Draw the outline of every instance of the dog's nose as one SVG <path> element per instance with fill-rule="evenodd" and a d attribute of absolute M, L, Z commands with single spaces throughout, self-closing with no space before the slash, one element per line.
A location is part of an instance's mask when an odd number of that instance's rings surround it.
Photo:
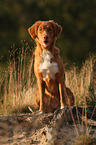
<path fill-rule="evenodd" d="M 44 35 L 43 37 L 44 39 L 48 39 L 48 35 Z"/>

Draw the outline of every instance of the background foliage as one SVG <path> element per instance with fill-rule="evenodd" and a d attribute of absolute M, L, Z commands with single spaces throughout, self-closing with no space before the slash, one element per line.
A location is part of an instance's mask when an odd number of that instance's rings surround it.
<path fill-rule="evenodd" d="M 0 61 L 6 61 L 6 58 L 9 57 L 8 49 L 9 50 L 11 51 L 11 45 L 13 45 L 13 43 L 18 47 L 20 47 L 20 42 L 21 40 L 25 40 L 33 46 L 35 44 L 34 43 L 29 35 L 27 30 L 35 21 L 42 20 L 48 20 L 52 19 L 63 27 L 63 29 L 62 33 L 57 41 L 57 45 L 61 50 L 61 55 L 63 59 L 64 62 L 67 63 L 71 64 L 74 62 L 78 64 L 81 64 L 82 60 L 86 60 L 85 59 L 89 53 L 90 52 L 96 52 L 96 4 L 96 0 L 65 0 L 14 0 L 16 1 L 10 0 L 1 0 L 0 3 L 0 56 Z"/>

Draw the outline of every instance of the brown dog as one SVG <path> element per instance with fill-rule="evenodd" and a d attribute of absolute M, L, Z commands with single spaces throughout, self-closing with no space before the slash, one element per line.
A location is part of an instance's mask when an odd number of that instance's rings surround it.
<path fill-rule="evenodd" d="M 39 89 L 36 94 L 35 99 L 37 105 L 40 106 L 40 111 L 48 112 L 52 112 L 53 111 L 60 106 L 62 108 L 67 105 L 73 105 L 74 103 L 74 97 L 70 89 L 66 88 L 65 84 L 64 71 L 64 67 L 61 59 L 59 53 L 59 49 L 55 46 L 55 42 L 56 40 L 59 36 L 62 30 L 62 27 L 53 21 L 38 21 L 28 29 L 29 33 L 33 39 L 35 39 L 37 46 L 36 45 L 35 56 L 34 71 L 37 78 L 37 81 Z"/>

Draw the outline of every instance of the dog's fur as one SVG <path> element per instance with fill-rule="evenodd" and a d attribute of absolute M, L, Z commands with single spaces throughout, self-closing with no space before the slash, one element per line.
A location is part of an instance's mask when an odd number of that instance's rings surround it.
<path fill-rule="evenodd" d="M 39 105 L 40 107 L 40 111 L 48 112 L 52 112 L 59 107 L 64 108 L 64 106 L 69 105 L 73 105 L 74 103 L 74 97 L 72 93 L 69 88 L 66 88 L 65 84 L 65 80 L 64 67 L 61 59 L 59 53 L 60 50 L 55 46 L 55 42 L 56 40 L 59 36 L 62 30 L 62 27 L 53 21 L 49 20 L 51 21 L 38 21 L 28 29 L 29 33 L 33 39 L 35 39 L 37 45 L 35 51 L 35 56 L 34 71 L 37 78 L 37 81 L 39 89 L 38 90 L 35 96 L 35 101 L 38 107 Z"/>

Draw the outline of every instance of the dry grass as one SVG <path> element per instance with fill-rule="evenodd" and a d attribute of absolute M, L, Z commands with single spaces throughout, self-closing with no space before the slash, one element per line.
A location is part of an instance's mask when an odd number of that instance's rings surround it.
<path fill-rule="evenodd" d="M 87 134 L 83 134 L 79 136 L 76 140 L 74 144 L 75 145 L 95 145 L 96 143 L 96 138 L 89 136 L 85 135 Z"/>
<path fill-rule="evenodd" d="M 10 58 L 8 64 L 8 68 L 0 77 L 0 114 L 4 114 L 19 113 L 25 110 L 25 112 L 28 108 L 34 104 L 34 96 L 37 89 L 37 86 L 33 70 L 34 60 L 34 55 L 33 48 L 30 48 L 29 45 L 24 42 L 22 42 L 22 47 L 18 49 L 16 49 L 14 45 L 13 48 L 13 52 L 11 52 Z M 75 98 L 75 104 L 73 105 L 80 106 L 85 106 L 85 109 L 87 105 L 96 105 L 96 55 L 90 55 L 90 56 L 82 65 L 82 67 L 80 71 L 74 64 L 70 69 L 65 69 L 66 79 L 66 86 L 70 88 L 74 94 Z M 75 145 L 81 145 L 85 144 L 86 145 L 92 142 L 94 143 L 94 139 L 90 137 L 88 131 L 87 124 L 85 124 L 86 126 L 86 132 L 84 136 L 84 134 L 79 135 L 76 124 L 75 125 L 74 117 L 72 117 L 73 119 L 74 125 L 77 132 L 77 140 L 75 141 Z M 85 115 L 86 117 L 86 113 L 85 111 Z M 79 124 L 79 120 L 78 118 L 78 122 Z"/>
<path fill-rule="evenodd" d="M 2 114 L 13 113 L 15 109 L 15 112 L 19 112 L 23 109 L 22 108 L 30 106 L 33 104 L 34 104 L 34 95 L 37 89 L 36 81 L 35 78 L 33 70 L 34 59 L 34 55 L 33 48 L 30 48 L 28 44 L 24 42 L 21 42 L 22 47 L 18 49 L 17 50 L 13 44 L 13 51 L 11 52 L 9 62 L 8 61 L 9 66 L 7 71 L 5 71 L 5 73 L 0 76 L 0 113 Z M 96 55 L 92 55 L 83 64 L 81 70 L 80 70 L 74 65 L 69 69 L 65 69 L 66 77 L 66 86 L 70 88 L 74 94 L 75 98 L 75 105 L 77 106 L 96 105 Z"/>
<path fill-rule="evenodd" d="M 19 113 L 25 107 L 34 103 L 34 95 L 37 88 L 34 74 L 33 72 L 34 56 L 33 50 L 30 48 L 28 44 L 24 44 L 24 42 L 21 43 L 22 47 L 18 49 L 15 49 L 15 46 L 13 46 L 13 52 L 11 52 L 10 58 L 8 64 L 9 64 L 8 69 L 3 75 L 3 78 L 1 75 L 0 82 L 1 82 L 0 87 L 0 113 L 2 114 L 13 113 L 14 111 Z"/>
<path fill-rule="evenodd" d="M 80 71 L 79 68 L 73 65 L 69 70 L 66 70 L 66 86 L 68 86 L 73 92 L 75 96 L 75 105 L 82 106 L 89 105 L 91 106 L 96 105 L 96 55 L 91 55 L 93 56 L 89 55 L 91 56 L 85 61 L 86 62 L 82 64 L 82 67 Z"/>

